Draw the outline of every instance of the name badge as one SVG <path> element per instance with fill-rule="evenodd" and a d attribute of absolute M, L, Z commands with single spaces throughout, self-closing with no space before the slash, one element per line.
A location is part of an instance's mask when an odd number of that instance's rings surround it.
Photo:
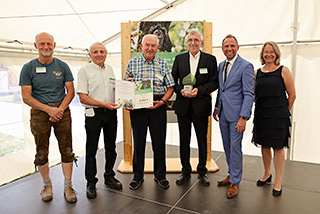
<path fill-rule="evenodd" d="M 200 74 L 207 74 L 208 72 L 207 68 L 200 68 L 199 70 Z"/>
<path fill-rule="evenodd" d="M 111 84 L 115 84 L 115 79 L 113 78 L 109 78 L 109 83 Z"/>
<path fill-rule="evenodd" d="M 156 72 L 155 77 L 161 80 L 163 80 L 164 76 L 159 73 L 157 73 Z"/>
<path fill-rule="evenodd" d="M 46 67 L 36 67 L 36 73 L 46 73 Z"/>

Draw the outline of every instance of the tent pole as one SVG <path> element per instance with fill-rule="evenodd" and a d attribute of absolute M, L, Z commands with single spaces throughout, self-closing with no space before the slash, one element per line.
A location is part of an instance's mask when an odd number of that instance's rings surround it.
<path fill-rule="evenodd" d="M 294 22 L 292 28 L 293 26 L 293 36 L 292 51 L 292 55 L 291 70 L 294 82 L 295 84 L 297 58 L 297 43 L 298 23 L 298 12 L 299 0 L 295 0 L 294 11 Z M 294 110 L 294 105 L 291 111 L 292 128 L 291 131 L 291 140 L 290 147 L 287 151 L 287 159 L 292 160 L 293 160 L 294 153 L 295 139 L 295 127 L 294 114 L 293 116 Z"/>

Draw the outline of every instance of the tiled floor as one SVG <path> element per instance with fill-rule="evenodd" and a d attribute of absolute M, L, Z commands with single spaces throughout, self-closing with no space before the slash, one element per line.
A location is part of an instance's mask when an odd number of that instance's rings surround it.
<path fill-rule="evenodd" d="M 230 213 L 234 214 L 243 213 L 247 214 L 254 213 L 273 213 L 280 214 L 284 213 L 297 214 L 304 213 L 309 214 L 320 213 L 320 165 L 290 161 L 285 162 L 283 174 L 283 196 L 276 198 L 272 196 L 272 185 L 261 187 L 256 187 L 256 180 L 260 178 L 263 171 L 261 157 L 244 156 L 244 170 L 243 179 L 240 185 L 239 194 L 235 199 L 226 199 L 227 187 L 218 187 L 215 182 L 227 176 L 227 167 L 225 160 L 224 153 L 212 152 L 212 156 L 220 168 L 218 172 L 208 174 L 212 184 L 207 188 L 198 183 L 197 174 L 193 174 L 189 182 L 182 186 L 176 186 L 175 181 L 179 174 L 166 174 L 171 186 L 166 190 L 162 189 L 154 182 L 152 174 L 146 174 L 144 183 L 139 189 L 134 191 L 129 189 L 128 185 L 132 178 L 132 174 L 122 174 L 118 172 L 116 176 L 123 183 L 123 190 L 119 191 L 110 190 L 103 184 L 104 150 L 98 150 L 98 175 L 99 181 L 97 185 L 98 195 L 96 199 L 90 200 L 86 198 L 85 190 L 86 182 L 84 178 L 84 157 L 79 157 L 78 168 L 74 168 L 73 183 L 75 189 L 78 193 L 78 201 L 74 204 L 68 204 L 63 198 L 63 178 L 60 165 L 53 167 L 50 172 L 53 185 L 54 197 L 52 201 L 47 203 L 40 201 L 40 191 L 42 187 L 42 181 L 38 173 L 0 187 L 0 214 L 33 213 L 31 214 L 54 213 L 70 213 L 74 214 L 91 213 L 102 213 L 149 214 L 168 213 L 172 214 L 189 213 Z M 167 157 L 179 157 L 178 146 L 167 146 Z M 118 143 L 118 155 L 116 167 L 123 158 L 122 144 Z M 148 143 L 146 157 L 152 157 L 150 145 Z M 193 148 L 191 156 L 196 157 L 198 152 Z"/>

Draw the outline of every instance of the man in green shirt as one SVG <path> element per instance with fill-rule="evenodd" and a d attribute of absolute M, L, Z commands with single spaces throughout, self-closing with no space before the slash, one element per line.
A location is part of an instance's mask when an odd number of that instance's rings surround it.
<path fill-rule="evenodd" d="M 38 58 L 32 60 L 24 65 L 21 72 L 19 85 L 21 86 L 21 90 L 23 102 L 31 107 L 31 119 L 30 121 L 31 131 L 34 136 L 36 147 L 36 152 L 34 164 L 37 166 L 43 179 L 44 187 L 41 193 L 42 200 L 46 202 L 52 200 L 52 184 L 49 175 L 48 153 L 49 145 L 49 138 L 53 126 L 55 135 L 58 141 L 62 164 L 63 173 L 65 178 L 64 183 L 64 195 L 67 202 L 74 203 L 77 199 L 76 194 L 72 187 L 71 181 L 74 156 L 72 149 L 71 119 L 70 110 L 68 106 L 74 97 L 73 77 L 70 69 L 66 63 L 52 56 L 56 44 L 52 35 L 44 32 L 36 35 L 34 44 L 39 53 Z"/>

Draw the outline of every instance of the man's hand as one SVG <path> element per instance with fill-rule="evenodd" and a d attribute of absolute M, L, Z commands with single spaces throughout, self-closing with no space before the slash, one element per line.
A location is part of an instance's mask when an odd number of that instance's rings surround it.
<path fill-rule="evenodd" d="M 117 106 L 118 105 L 112 102 L 108 102 L 106 103 L 105 103 L 104 107 L 110 110 L 120 109 L 119 108 L 121 107 Z"/>
<path fill-rule="evenodd" d="M 185 97 L 187 95 L 184 93 L 184 89 L 183 89 L 179 92 L 181 92 L 181 95 Z"/>
<path fill-rule="evenodd" d="M 213 114 L 213 116 L 214 120 L 219 121 L 217 116 L 218 110 L 219 109 L 215 108 Z"/>
<path fill-rule="evenodd" d="M 134 108 L 124 108 L 129 111 L 135 110 L 134 109 Z"/>
<path fill-rule="evenodd" d="M 243 133 L 245 131 L 246 125 L 246 120 L 240 117 L 235 128 L 236 128 L 238 133 Z"/>
<path fill-rule="evenodd" d="M 61 120 L 63 117 L 63 113 L 65 112 L 61 109 L 57 107 L 49 107 L 47 111 L 47 112 L 49 115 L 50 116 L 49 121 L 53 122 L 57 122 Z"/>
<path fill-rule="evenodd" d="M 53 117 L 50 117 L 49 120 L 51 122 L 57 122 L 61 120 L 59 119 L 53 119 Z"/>
<path fill-rule="evenodd" d="M 198 88 L 194 88 L 190 93 L 190 97 L 193 98 L 197 96 L 198 92 Z"/>
<path fill-rule="evenodd" d="M 130 77 L 125 79 L 126 81 L 130 81 L 133 82 L 134 81 L 133 78 Z"/>
<path fill-rule="evenodd" d="M 152 107 L 148 107 L 145 109 L 156 109 L 161 106 L 164 105 L 164 102 L 161 100 L 157 101 L 153 101 L 153 105 L 154 104 Z"/>
<path fill-rule="evenodd" d="M 194 88 L 191 92 L 187 92 L 185 93 L 183 88 L 181 91 L 182 96 L 186 97 L 187 98 L 192 98 L 196 97 L 198 92 L 198 88 Z"/>

